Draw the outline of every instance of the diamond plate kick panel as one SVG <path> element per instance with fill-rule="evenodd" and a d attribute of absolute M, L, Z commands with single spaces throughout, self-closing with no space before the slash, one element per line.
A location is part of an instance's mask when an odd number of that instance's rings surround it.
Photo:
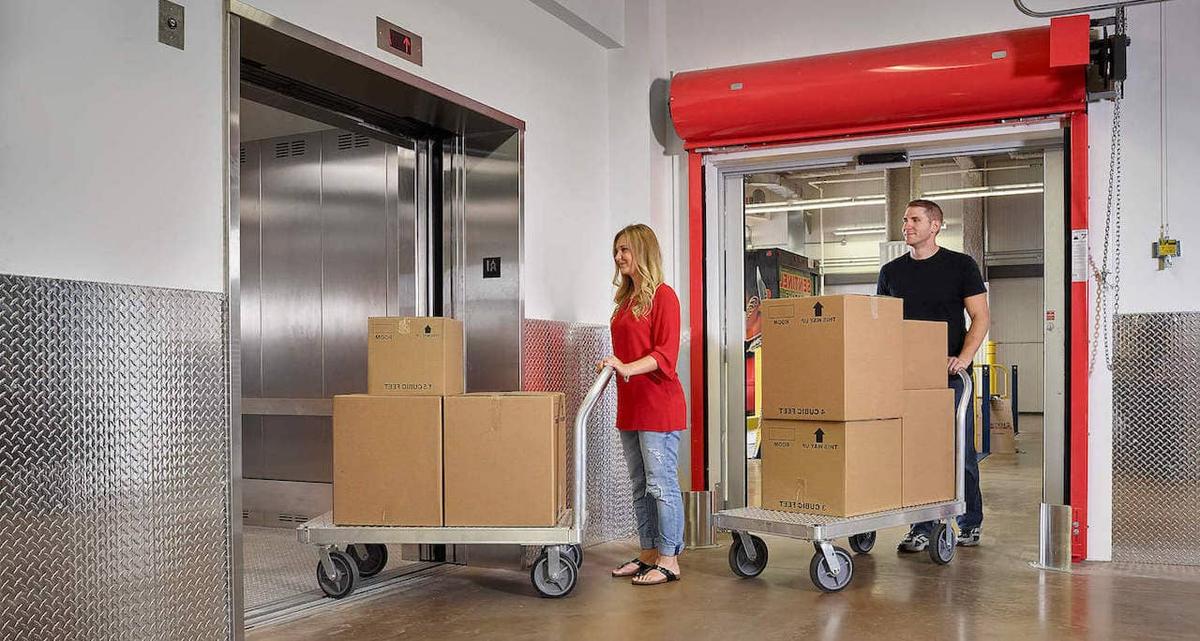
<path fill-rule="evenodd" d="M 1118 561 L 1180 565 L 1200 565 L 1200 378 L 1200 312 L 1125 314 L 1118 315 L 1113 378 L 1113 558 Z"/>
<path fill-rule="evenodd" d="M 596 376 L 594 365 L 611 352 L 608 326 L 529 319 L 523 323 L 523 384 L 526 390 L 562 392 L 566 395 L 569 425 L 572 430 L 578 408 Z M 585 529 L 585 545 L 627 537 L 635 533 L 636 523 L 633 513 L 631 484 L 615 424 L 616 402 L 615 384 L 610 384 L 598 401 L 588 421 L 587 503 L 589 519 Z M 569 464 L 567 473 L 573 477 L 573 469 Z M 568 451 L 569 460 L 573 460 L 574 452 Z M 569 435 L 568 444 L 573 443 L 573 435 Z"/>
<path fill-rule="evenodd" d="M 5 569 L 0 575 L 0 640 L 127 640 L 228 639 L 230 612 L 228 533 L 229 447 L 225 353 L 223 342 L 224 296 L 216 294 L 0 275 L 0 553 Z"/>

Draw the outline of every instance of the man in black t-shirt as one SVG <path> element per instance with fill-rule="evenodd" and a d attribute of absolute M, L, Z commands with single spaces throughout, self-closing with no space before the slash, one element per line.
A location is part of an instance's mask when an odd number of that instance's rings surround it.
<path fill-rule="evenodd" d="M 954 388 L 956 406 L 963 393 L 962 383 L 957 374 L 964 370 L 970 375 L 971 361 L 987 334 L 990 318 L 985 288 L 978 265 L 970 256 L 937 246 L 937 236 L 944 223 L 944 214 L 937 204 L 928 200 L 914 200 L 908 204 L 904 215 L 903 234 L 911 252 L 884 265 L 879 274 L 877 294 L 903 298 L 904 318 L 911 320 L 942 321 L 948 325 L 948 364 L 949 384 Z M 959 517 L 957 545 L 970 546 L 979 545 L 983 515 L 978 466 L 974 445 L 974 411 L 968 410 L 965 431 L 960 437 L 964 440 L 966 513 Z M 934 523 L 915 524 L 897 549 L 904 552 L 918 552 L 927 548 Z M 964 314 L 971 316 L 969 331 Z"/>

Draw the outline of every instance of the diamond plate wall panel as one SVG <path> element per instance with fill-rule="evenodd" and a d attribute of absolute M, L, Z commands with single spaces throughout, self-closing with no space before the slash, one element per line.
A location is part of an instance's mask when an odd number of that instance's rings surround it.
<path fill-rule="evenodd" d="M 1118 561 L 1200 566 L 1200 313 L 1119 314 L 1117 326 L 1113 385 L 1114 405 L 1113 464 L 1113 556 Z"/>
<path fill-rule="evenodd" d="M 568 414 L 572 427 L 580 404 L 596 377 L 594 366 L 601 359 L 612 352 L 608 326 L 529 319 L 523 323 L 523 386 L 530 391 L 556 391 L 566 394 Z M 590 544 L 631 536 L 636 528 L 627 468 L 615 425 L 616 401 L 615 385 L 610 384 L 589 417 L 587 488 L 589 520 L 585 532 L 585 543 Z M 568 466 L 569 476 L 573 477 L 573 468 Z M 572 434 L 567 443 L 574 443 Z"/>
<path fill-rule="evenodd" d="M 226 363 L 223 342 L 224 296 L 215 294 L 0 275 L 0 555 L 6 568 L 0 576 L 0 641 L 227 639 L 230 625 L 228 493 L 229 489 Z"/>

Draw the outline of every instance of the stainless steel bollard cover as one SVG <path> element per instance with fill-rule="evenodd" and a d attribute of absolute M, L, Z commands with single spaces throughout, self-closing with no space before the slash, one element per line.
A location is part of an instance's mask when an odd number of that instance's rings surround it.
<path fill-rule="evenodd" d="M 1071 571 L 1071 542 L 1072 516 L 1070 506 L 1042 503 L 1040 511 L 1039 528 L 1039 558 L 1036 566 L 1041 568 L 1062 571 Z"/>
<path fill-rule="evenodd" d="M 685 521 L 684 526 L 684 539 L 685 547 L 691 549 L 697 549 L 717 547 L 715 533 L 715 529 L 712 525 L 713 492 L 709 491 L 687 491 L 682 493 L 683 499 Z"/>

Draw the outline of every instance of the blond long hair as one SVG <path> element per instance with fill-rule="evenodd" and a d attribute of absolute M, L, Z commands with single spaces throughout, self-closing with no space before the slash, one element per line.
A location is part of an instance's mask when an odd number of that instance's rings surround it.
<path fill-rule="evenodd" d="M 625 236 L 633 254 L 641 286 L 635 289 L 634 278 L 621 275 L 619 267 L 614 266 L 614 274 L 613 285 L 617 287 L 614 298 L 615 308 L 612 316 L 632 300 L 632 311 L 635 318 L 643 318 L 650 313 L 655 293 L 659 285 L 664 282 L 660 247 L 654 231 L 648 226 L 643 224 L 633 224 L 624 228 L 613 237 L 613 255 L 621 237 Z"/>

